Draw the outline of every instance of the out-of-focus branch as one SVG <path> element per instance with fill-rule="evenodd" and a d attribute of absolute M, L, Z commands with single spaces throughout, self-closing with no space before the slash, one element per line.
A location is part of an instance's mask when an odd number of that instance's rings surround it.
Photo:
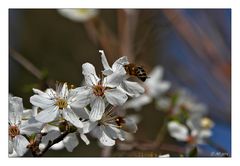
<path fill-rule="evenodd" d="M 222 82 L 227 86 L 231 85 L 230 84 L 228 80 L 229 80 L 230 74 L 230 66 L 229 62 L 222 58 L 225 56 L 223 55 L 225 51 L 221 52 L 221 50 L 218 50 L 214 42 L 210 37 L 203 33 L 200 33 L 195 27 L 194 29 L 193 23 L 192 23 L 188 21 L 180 10 L 171 10 L 165 9 L 167 10 L 162 10 L 164 15 L 165 15 L 176 29 L 177 31 L 182 37 L 193 49 L 202 60 L 209 64 L 211 59 L 211 63 L 216 64 L 217 64 L 217 66 L 213 65 L 208 65 L 211 66 L 211 71 L 217 79 L 218 79 Z"/>
<path fill-rule="evenodd" d="M 101 156 L 104 157 L 110 157 L 112 152 L 113 147 L 104 147 L 103 149 L 102 147 Z"/>
<path fill-rule="evenodd" d="M 54 85 L 56 83 L 53 80 L 49 79 L 47 79 L 46 75 L 42 74 L 44 73 L 39 70 L 41 69 L 39 69 L 32 63 L 21 54 L 16 51 L 17 50 L 11 49 L 10 50 L 10 56 L 15 60 L 34 76 L 39 80 L 39 89 L 45 89 Z"/>
<path fill-rule="evenodd" d="M 108 56 L 109 61 L 113 63 L 114 59 L 118 58 L 119 54 L 119 45 L 118 41 L 116 37 L 106 25 L 105 22 L 98 17 L 92 18 L 94 19 L 89 20 L 85 23 L 85 27 L 88 33 L 90 38 L 96 45 L 99 44 L 104 50 Z"/>
<path fill-rule="evenodd" d="M 155 139 L 155 143 L 156 145 L 160 145 L 164 139 L 166 134 L 167 125 L 167 121 L 165 118 L 164 123 L 160 129 Z"/>
<path fill-rule="evenodd" d="M 33 75 L 38 79 L 41 80 L 43 80 L 44 77 L 42 73 L 39 69 L 23 56 L 15 50 L 14 49 L 10 49 L 10 56 L 20 64 Z"/>
<path fill-rule="evenodd" d="M 155 141 L 137 141 L 137 140 L 133 142 L 119 142 L 118 144 L 119 150 L 131 152 L 132 151 L 138 150 L 143 151 L 164 151 L 176 153 L 183 154 L 185 154 L 186 150 L 184 147 L 181 147 L 177 145 L 171 144 L 161 143 L 163 144 L 156 144 Z"/>
<path fill-rule="evenodd" d="M 137 26 L 138 14 L 137 10 L 125 9 L 126 10 L 120 9 L 119 8 L 117 15 L 118 13 L 118 34 L 120 45 L 119 44 L 120 55 L 123 56 L 127 56 L 130 62 L 135 60 L 133 49 L 133 43 L 135 34 L 136 26 Z"/>

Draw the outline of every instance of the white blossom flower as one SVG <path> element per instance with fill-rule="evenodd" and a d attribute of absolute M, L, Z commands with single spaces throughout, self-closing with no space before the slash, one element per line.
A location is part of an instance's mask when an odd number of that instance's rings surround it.
<path fill-rule="evenodd" d="M 143 84 L 145 88 L 145 94 L 142 95 L 136 98 L 134 98 L 128 101 L 124 106 L 126 109 L 131 108 L 135 109 L 136 110 L 140 110 L 142 106 L 146 105 L 152 102 L 153 99 L 158 99 L 159 97 L 160 96 L 168 90 L 169 90 L 171 84 L 167 81 L 163 81 L 162 79 L 163 73 L 163 68 L 159 66 L 156 66 L 149 75 L 150 78 L 146 80 Z"/>
<path fill-rule="evenodd" d="M 103 74 L 105 75 L 109 75 L 120 70 L 125 70 L 124 67 L 124 65 L 130 64 L 129 63 L 126 56 L 124 56 L 120 58 L 113 63 L 112 67 L 110 67 L 107 60 L 103 50 L 99 50 L 99 51 L 101 54 L 101 59 L 104 69 Z M 126 73 L 125 76 L 123 80 L 120 85 L 123 90 L 130 96 L 135 97 L 139 96 L 139 95 L 144 93 L 144 89 L 141 85 L 136 82 L 128 81 L 127 78 L 129 77 Z"/>
<path fill-rule="evenodd" d="M 171 136 L 177 140 L 180 141 L 186 142 L 192 144 L 203 144 L 205 143 L 205 139 L 209 138 L 212 134 L 211 129 L 213 127 L 213 123 L 209 118 L 203 117 L 203 118 L 187 120 L 186 124 L 185 125 L 175 121 L 170 121 L 168 124 L 168 130 Z"/>
<path fill-rule="evenodd" d="M 23 110 L 23 106 L 22 99 L 18 97 L 9 97 L 9 145 L 9 154 L 12 154 L 11 156 L 15 156 L 16 155 L 12 155 L 15 154 L 18 156 L 22 156 L 26 153 L 29 142 L 27 138 L 23 136 L 23 134 L 28 135 L 30 135 L 39 132 L 42 126 L 42 124 L 38 122 L 33 118 L 32 118 L 28 120 L 22 120 Z"/>
<path fill-rule="evenodd" d="M 105 109 L 105 99 L 112 105 L 114 106 L 121 105 L 126 102 L 127 98 L 128 98 L 126 94 L 120 89 L 118 87 L 122 81 L 125 72 L 124 70 L 120 70 L 117 72 L 113 73 L 102 80 L 96 75 L 95 67 L 91 64 L 90 63 L 86 63 L 82 65 L 83 72 L 82 72 L 85 78 L 86 85 L 85 87 L 88 91 L 88 93 L 86 93 L 90 96 L 91 102 L 91 111 L 89 116 L 91 121 L 96 121 L 100 119 L 101 119 Z"/>
<path fill-rule="evenodd" d="M 213 128 L 214 124 L 212 120 L 206 117 L 200 117 L 202 118 L 195 117 L 190 117 L 186 123 L 187 125 L 191 130 L 192 141 L 197 143 L 200 144 L 204 144 L 206 139 L 212 136 L 212 132 L 211 129 Z"/>
<path fill-rule="evenodd" d="M 181 89 L 176 92 L 174 102 L 172 97 L 163 97 L 158 99 L 157 103 L 157 107 L 164 110 L 169 110 L 167 109 L 171 108 L 171 114 L 174 115 L 181 113 L 182 110 L 184 110 L 188 112 L 189 116 L 195 116 L 200 117 L 205 114 L 207 113 L 207 107 L 205 104 L 198 102 L 197 101 L 195 97 L 186 90 L 185 89 Z"/>
<path fill-rule="evenodd" d="M 171 136 L 172 137 L 178 140 L 179 141 L 188 141 L 189 136 L 188 129 L 186 126 L 175 121 L 170 121 L 168 124 L 168 130 Z"/>
<path fill-rule="evenodd" d="M 85 132 L 89 132 L 92 131 L 93 136 L 97 137 L 102 145 L 107 146 L 111 146 L 115 145 L 115 140 L 118 139 L 122 141 L 126 139 L 126 133 L 134 133 L 137 131 L 137 127 L 135 123 L 129 118 L 127 117 L 125 118 L 114 115 L 114 113 L 111 108 L 110 110 L 109 110 L 105 112 L 100 120 L 93 122 L 89 120 L 84 122 L 86 123 L 85 124 L 83 129 Z"/>
<path fill-rule="evenodd" d="M 41 91 L 37 89 L 33 89 L 33 90 L 36 94 L 37 95 L 33 95 L 30 99 L 30 102 L 34 105 L 43 109 L 41 112 L 36 115 L 36 119 L 41 122 L 46 123 L 53 121 L 58 117 L 60 116 L 71 123 L 75 126 L 80 128 L 84 127 L 78 116 L 74 113 L 73 108 L 74 107 L 82 107 L 86 106 L 89 102 L 89 98 L 86 94 L 87 92 L 84 88 L 72 89 L 68 89 L 67 84 L 67 83 L 62 84 L 58 84 L 56 87 L 56 92 L 52 89 L 47 89 L 46 92 Z"/>
<path fill-rule="evenodd" d="M 80 9 L 74 8 L 76 9 L 58 9 L 58 12 L 63 16 L 73 21 L 78 22 L 84 22 L 93 18 L 97 16 L 98 12 L 98 10 L 96 9 Z"/>
<path fill-rule="evenodd" d="M 176 105 L 173 111 L 175 113 L 179 112 L 179 109 L 183 108 L 188 110 L 191 115 L 195 114 L 195 115 L 199 114 L 199 117 L 207 112 L 207 106 L 204 104 L 197 101 L 195 97 L 186 90 L 185 89 L 181 89 L 178 93 L 178 95 Z"/>

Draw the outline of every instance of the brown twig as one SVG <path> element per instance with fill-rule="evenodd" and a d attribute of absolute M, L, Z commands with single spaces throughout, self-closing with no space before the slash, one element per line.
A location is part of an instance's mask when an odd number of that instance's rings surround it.
<path fill-rule="evenodd" d="M 105 23 L 100 17 L 96 17 L 92 19 L 85 23 L 85 27 L 89 35 L 89 37 L 93 42 L 95 44 L 100 44 L 100 45 L 104 50 L 108 56 L 109 61 L 113 63 L 114 59 L 118 58 L 119 54 L 119 49 L 118 45 L 119 45 L 118 41 L 116 37 L 111 31 Z"/>
<path fill-rule="evenodd" d="M 102 147 L 101 156 L 104 157 L 110 157 L 112 152 L 113 147 L 104 147 L 103 149 Z"/>
<path fill-rule="evenodd" d="M 119 9 L 117 15 L 118 13 L 118 29 L 119 47 L 120 55 L 123 56 L 127 56 L 129 60 L 133 62 L 135 60 L 133 50 L 133 41 L 134 39 L 137 22 L 138 14 L 136 10 L 126 10 Z"/>
<path fill-rule="evenodd" d="M 39 145 L 41 141 L 36 142 L 34 147 L 28 149 L 32 150 L 31 151 L 33 156 L 36 157 L 40 157 L 44 155 L 53 145 L 58 143 L 64 139 L 69 133 L 69 131 L 64 131 L 61 135 L 52 141 L 49 141 L 46 147 L 41 151 L 39 149 Z"/>
<path fill-rule="evenodd" d="M 58 137 L 52 141 L 49 141 L 48 145 L 43 149 L 41 153 L 38 154 L 38 157 L 40 157 L 48 151 L 51 147 L 52 146 L 55 144 L 56 144 L 63 140 L 69 133 L 69 131 L 66 131 L 64 132 Z"/>
<path fill-rule="evenodd" d="M 20 64 L 27 70 L 34 75 L 37 79 L 42 80 L 44 79 L 44 77 L 41 71 L 34 65 L 28 60 L 23 56 L 15 50 L 14 49 L 10 49 L 10 56 Z"/>

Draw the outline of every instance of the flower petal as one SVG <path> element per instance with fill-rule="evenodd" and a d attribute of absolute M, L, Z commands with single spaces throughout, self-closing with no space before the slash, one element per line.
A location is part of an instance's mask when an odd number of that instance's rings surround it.
<path fill-rule="evenodd" d="M 136 123 L 131 119 L 127 117 L 125 118 L 124 119 L 124 124 L 122 125 L 122 129 L 125 131 L 132 133 L 136 133 L 137 129 L 138 129 Z"/>
<path fill-rule="evenodd" d="M 125 103 L 124 107 L 125 109 L 129 109 L 131 108 L 137 110 L 135 111 L 139 111 L 141 108 L 142 107 L 145 105 L 149 104 L 152 100 L 152 98 L 147 95 L 143 94 L 145 95 L 142 95 L 136 98 L 134 98 Z"/>
<path fill-rule="evenodd" d="M 165 92 L 170 89 L 171 83 L 167 81 L 160 81 L 162 82 L 158 81 L 160 82 L 154 82 L 148 85 L 149 89 L 148 87 L 148 94 L 151 96 L 156 98 L 157 97 L 161 95 Z"/>
<path fill-rule="evenodd" d="M 82 74 L 84 75 L 86 84 L 89 85 L 95 85 L 101 80 L 97 77 L 96 73 L 95 68 L 92 64 L 88 63 L 84 63 L 82 66 Z"/>
<path fill-rule="evenodd" d="M 32 117 L 32 118 L 26 121 L 22 122 L 22 124 L 20 126 L 20 132 L 21 134 L 25 134 L 30 135 L 34 133 L 39 133 L 43 127 L 44 124 L 36 120 L 35 117 Z"/>
<path fill-rule="evenodd" d="M 80 134 L 80 138 L 84 141 L 87 146 L 88 144 L 89 146 L 90 142 L 86 136 L 85 134 Z"/>
<path fill-rule="evenodd" d="M 45 98 L 51 99 L 51 98 L 48 93 L 46 93 L 38 89 L 32 88 L 34 89 L 32 89 L 34 93 L 39 95 Z"/>
<path fill-rule="evenodd" d="M 53 88 L 48 88 L 48 90 L 47 88 L 45 92 L 49 97 L 51 99 L 56 98 L 56 94 L 57 95 L 55 90 L 51 89 Z"/>
<path fill-rule="evenodd" d="M 73 109 L 76 115 L 81 118 L 84 119 L 89 119 L 89 115 L 90 111 L 85 107 L 84 108 L 74 109 L 76 108 Z"/>
<path fill-rule="evenodd" d="M 109 75 L 103 79 L 103 85 L 106 87 L 114 88 L 120 85 L 122 82 L 124 78 L 125 74 L 126 73 L 124 68 L 121 68 L 121 70 L 119 70 L 116 72 L 115 72 L 110 75 Z"/>
<path fill-rule="evenodd" d="M 22 98 L 16 97 L 10 97 L 9 100 L 9 122 L 12 124 L 18 124 L 20 123 L 23 112 L 23 107 Z"/>
<path fill-rule="evenodd" d="M 101 54 L 101 59 L 104 69 L 103 74 L 105 75 L 109 75 L 113 73 L 113 72 L 110 66 L 109 65 L 104 52 L 103 50 L 99 50 L 99 51 Z"/>
<path fill-rule="evenodd" d="M 60 92 L 60 97 L 62 98 L 66 98 L 68 95 L 68 88 L 67 83 L 64 83 L 62 86 L 62 88 Z"/>
<path fill-rule="evenodd" d="M 13 141 L 13 145 L 14 149 L 18 155 L 18 156 L 22 156 L 26 153 L 28 149 L 27 150 L 27 146 L 29 143 L 28 141 L 24 136 L 20 135 L 16 135 L 18 136 L 14 137 Z"/>
<path fill-rule="evenodd" d="M 84 124 L 83 131 L 78 132 L 80 133 L 89 133 L 91 131 L 97 126 L 98 122 L 97 121 L 93 122 L 91 121 L 87 121 L 82 123 Z"/>
<path fill-rule="evenodd" d="M 179 141 L 186 141 L 188 137 L 188 131 L 187 127 L 177 122 L 173 121 L 172 121 L 168 123 L 168 130 L 171 136 Z"/>
<path fill-rule="evenodd" d="M 9 154 L 12 154 L 14 150 L 13 149 L 13 142 L 10 140 L 8 140 L 8 148 Z"/>
<path fill-rule="evenodd" d="M 30 109 L 23 110 L 22 119 L 29 119 L 36 116 L 38 112 L 38 107 L 34 106 L 32 107 L 34 108 Z"/>
<path fill-rule="evenodd" d="M 86 87 L 82 87 L 74 89 L 74 92 L 70 91 L 70 95 L 74 95 L 70 97 L 68 101 L 69 101 L 71 107 L 82 108 L 86 106 L 90 103 L 90 98 L 92 94 L 93 93 L 91 88 Z M 71 93 L 76 93 L 74 94 Z"/>
<path fill-rule="evenodd" d="M 72 152 L 73 151 L 76 146 L 77 148 L 77 146 L 79 143 L 78 139 L 75 133 L 70 133 L 63 139 L 63 143 L 66 148 L 69 152 Z"/>
<path fill-rule="evenodd" d="M 63 141 L 61 141 L 57 143 L 50 147 L 52 148 L 49 149 L 56 150 L 60 150 L 64 148 L 65 147 Z"/>
<path fill-rule="evenodd" d="M 213 136 L 212 135 L 212 131 L 208 129 L 204 129 L 200 131 L 199 132 L 199 137 L 203 139 L 206 138 Z"/>
<path fill-rule="evenodd" d="M 114 106 L 119 105 L 121 105 L 125 103 L 128 98 L 126 94 L 122 91 L 121 90 L 116 88 L 117 89 L 109 89 L 105 91 L 105 96 L 108 102 Z"/>
<path fill-rule="evenodd" d="M 42 96 L 38 95 L 33 95 L 30 99 L 30 103 L 34 105 L 35 106 L 39 107 L 43 109 L 45 109 L 49 107 L 54 105 L 55 101 L 53 100 L 51 100 Z"/>
<path fill-rule="evenodd" d="M 36 118 L 36 120 L 43 123 L 47 123 L 52 121 L 56 119 L 56 118 L 59 114 L 59 113 L 58 109 L 59 110 L 57 106 L 53 106 L 49 107 L 42 111 L 38 114 L 37 114 L 35 118 Z"/>
<path fill-rule="evenodd" d="M 152 80 L 148 79 L 147 78 L 146 82 L 151 81 L 151 80 L 155 82 L 156 82 L 162 79 L 163 75 L 163 68 L 160 66 L 156 66 L 151 72 L 149 75 L 149 76 L 151 79 Z"/>
<path fill-rule="evenodd" d="M 122 141 L 126 140 L 125 139 L 125 135 L 123 131 L 124 130 L 121 130 L 112 125 L 109 125 L 109 127 L 105 127 L 105 133 L 109 136 L 111 137 L 109 138 L 118 139 Z"/>
<path fill-rule="evenodd" d="M 79 120 L 79 117 L 75 114 L 71 108 L 65 108 L 63 111 L 63 118 L 71 123 L 75 126 L 79 128 L 82 128 L 83 127 L 83 123 Z"/>
<path fill-rule="evenodd" d="M 103 97 L 96 97 L 94 101 L 93 102 L 91 111 L 89 117 L 92 122 L 93 120 L 93 122 L 101 119 L 103 114 L 105 110 L 105 104 L 103 99 L 101 98 Z"/>
<path fill-rule="evenodd" d="M 112 69 L 114 72 L 119 70 L 119 69 L 123 68 L 123 65 L 129 64 L 128 60 L 126 56 L 124 56 L 115 61 L 113 65 L 112 64 Z"/>
<path fill-rule="evenodd" d="M 126 80 L 122 82 L 121 87 L 126 91 L 129 96 L 133 97 L 137 97 L 141 94 L 143 94 L 145 90 L 141 85 L 136 82 L 128 81 Z"/>
<path fill-rule="evenodd" d="M 115 145 L 115 140 L 111 139 L 105 132 L 106 131 L 102 130 L 101 135 L 99 139 L 100 142 L 105 146 L 111 146 Z"/>

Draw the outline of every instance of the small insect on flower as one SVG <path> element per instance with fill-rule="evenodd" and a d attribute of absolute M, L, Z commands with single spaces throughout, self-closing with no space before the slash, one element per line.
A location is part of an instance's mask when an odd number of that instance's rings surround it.
<path fill-rule="evenodd" d="M 127 80 L 131 74 L 133 75 L 137 75 L 143 80 L 141 81 L 145 81 L 147 76 L 145 70 L 141 67 L 140 66 L 135 70 L 134 68 L 132 69 L 130 68 L 128 60 L 126 56 L 124 56 L 118 59 L 113 63 L 112 67 L 111 68 L 107 60 L 107 59 L 103 50 L 99 50 L 99 51 L 101 54 L 101 59 L 104 69 L 104 71 L 102 71 L 103 74 L 107 76 L 112 74 L 113 73 L 123 70 L 124 72 L 124 78 L 121 83 L 120 87 L 125 91 L 126 91 L 129 96 L 134 97 L 140 96 L 140 95 L 144 93 L 144 89 L 141 85 L 136 82 Z M 135 65 L 131 65 L 132 67 L 135 67 Z M 129 72 L 130 74 L 128 74 Z M 146 74 L 143 74 L 144 73 Z"/>
<path fill-rule="evenodd" d="M 132 63 L 124 65 L 123 66 L 127 73 L 131 76 L 135 76 L 139 79 L 144 82 L 147 78 L 149 78 L 146 73 L 145 69 L 141 66 L 138 66 Z"/>

